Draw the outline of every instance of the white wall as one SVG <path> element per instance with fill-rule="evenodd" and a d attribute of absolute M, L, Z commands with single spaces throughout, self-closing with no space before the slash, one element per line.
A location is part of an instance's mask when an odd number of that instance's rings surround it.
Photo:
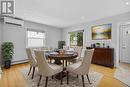
<path fill-rule="evenodd" d="M 85 33 L 84 38 L 85 38 L 84 42 L 84 46 L 90 46 L 90 44 L 98 42 L 106 42 L 104 43 L 111 45 L 109 46 L 115 49 L 114 56 L 115 61 L 115 65 L 118 66 L 118 59 L 119 55 L 118 57 L 119 54 L 118 47 L 117 47 L 119 43 L 118 42 L 118 37 L 117 39 L 118 35 L 117 33 L 118 31 L 118 25 L 121 21 L 122 22 L 130 21 L 130 12 L 128 12 L 123 14 L 118 15 L 105 18 L 98 20 L 93 21 L 78 25 L 63 29 L 62 34 L 62 36 L 63 34 L 62 39 L 66 41 L 67 45 L 69 45 L 69 39 L 68 32 L 73 31 L 80 30 L 84 29 L 85 31 Z M 106 23 L 112 23 L 112 39 L 110 40 L 92 40 L 91 37 L 91 26 L 104 24 L 108 24 Z"/>
<path fill-rule="evenodd" d="M 45 25 L 32 22 L 27 22 L 29 21 L 25 22 L 25 27 L 28 28 L 32 29 L 41 30 L 45 31 L 46 35 L 46 46 L 52 47 L 55 48 L 58 46 L 57 42 L 62 39 L 61 36 L 61 29 L 49 26 Z"/>
<path fill-rule="evenodd" d="M 14 56 L 12 61 L 16 61 L 23 60 L 27 58 L 26 55 L 25 49 L 26 47 L 26 41 L 25 43 L 26 39 L 26 29 L 22 27 L 14 25 L 6 24 L 5 23 L 3 27 L 2 38 L 3 38 L 2 42 L 13 42 L 14 46 Z"/>
<path fill-rule="evenodd" d="M 14 44 L 14 54 L 15 52 L 12 62 L 14 62 L 27 59 L 25 48 L 26 48 L 26 32 L 27 28 L 35 30 L 45 31 L 46 35 L 46 46 L 49 47 L 57 48 L 57 44 L 60 39 L 61 41 L 61 29 L 60 29 L 53 27 L 45 25 L 32 22 L 28 21 L 25 21 L 24 27 L 13 25 L 0 23 L 0 27 L 1 25 L 3 26 L 2 31 L 2 42 L 9 41 L 13 42 Z M 1 38 L 1 32 L 0 34 L 0 40 Z"/>

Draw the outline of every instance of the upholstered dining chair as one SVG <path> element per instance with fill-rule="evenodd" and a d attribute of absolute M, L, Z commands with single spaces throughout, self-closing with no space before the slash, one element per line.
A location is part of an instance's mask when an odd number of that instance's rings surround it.
<path fill-rule="evenodd" d="M 83 87 L 85 87 L 84 80 L 84 75 L 86 75 L 90 85 L 91 83 L 89 79 L 89 76 L 88 75 L 91 62 L 94 50 L 95 49 L 89 49 L 88 51 L 88 49 L 84 51 L 85 53 L 84 52 L 84 56 L 83 60 L 73 64 L 69 65 L 68 65 L 66 69 L 67 69 L 67 84 L 69 84 L 69 72 L 70 72 L 77 75 L 81 75 L 83 84 Z"/>
<path fill-rule="evenodd" d="M 30 68 L 28 74 L 29 75 L 33 67 L 33 71 L 31 79 L 33 79 L 35 71 L 36 66 L 37 68 L 37 63 L 35 57 L 33 53 L 33 49 L 31 48 L 26 48 L 26 52 L 29 60 L 30 66 Z"/>
<path fill-rule="evenodd" d="M 68 61 L 74 63 L 75 63 L 79 61 L 80 59 L 81 61 L 81 57 L 82 47 L 78 46 L 74 46 L 76 47 L 73 47 L 74 51 L 78 53 L 78 54 L 77 58 L 75 58 Z"/>
<path fill-rule="evenodd" d="M 63 50 L 69 50 L 69 46 L 63 46 Z"/>
<path fill-rule="evenodd" d="M 48 79 L 49 76 L 52 76 L 59 73 L 61 74 L 60 77 L 61 75 L 61 84 L 62 84 L 62 73 L 63 69 L 62 66 L 59 66 L 55 64 L 49 64 L 46 60 L 44 53 L 46 52 L 42 51 L 35 51 L 36 61 L 37 59 L 38 68 L 40 76 L 37 86 L 39 86 L 42 76 L 45 76 L 46 78 L 46 80 L 45 87 L 47 87 Z"/>

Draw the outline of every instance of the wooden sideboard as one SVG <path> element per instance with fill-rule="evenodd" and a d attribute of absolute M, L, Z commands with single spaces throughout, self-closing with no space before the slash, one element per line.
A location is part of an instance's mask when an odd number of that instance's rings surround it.
<path fill-rule="evenodd" d="M 97 64 L 98 64 L 110 67 L 114 67 L 114 48 L 95 48 L 92 60 L 92 63 Z"/>

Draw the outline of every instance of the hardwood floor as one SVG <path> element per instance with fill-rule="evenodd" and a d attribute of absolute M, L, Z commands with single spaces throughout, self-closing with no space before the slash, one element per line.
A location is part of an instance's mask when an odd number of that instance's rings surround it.
<path fill-rule="evenodd" d="M 114 73 L 116 69 L 117 68 L 112 68 L 114 69 L 106 67 L 92 64 L 91 68 L 100 73 L 104 74 L 104 76 L 99 85 L 99 87 L 126 87 L 128 86 L 118 80 L 114 78 Z"/>
<path fill-rule="evenodd" d="M 27 64 L 21 64 L 19 65 L 15 65 L 13 66 L 9 69 L 3 69 L 4 74 L 3 75 L 1 80 L 0 81 L 0 87 L 28 87 L 27 84 L 27 83 L 24 78 L 19 71 L 19 69 L 24 68 L 30 66 Z"/>
<path fill-rule="evenodd" d="M 19 70 L 20 69 L 27 67 L 29 67 L 29 64 L 27 63 L 23 64 L 21 64 L 12 66 L 10 69 L 3 69 L 4 74 L 3 75 L 1 80 L 0 81 L 0 87 L 28 87 L 27 83 L 24 78 L 21 74 Z M 92 64 L 91 67 L 92 69 L 100 73 L 104 74 L 104 76 L 101 81 L 99 85 L 99 87 L 127 87 L 127 86 L 118 80 L 116 80 L 113 76 L 116 69 L 114 69 L 98 65 Z"/>

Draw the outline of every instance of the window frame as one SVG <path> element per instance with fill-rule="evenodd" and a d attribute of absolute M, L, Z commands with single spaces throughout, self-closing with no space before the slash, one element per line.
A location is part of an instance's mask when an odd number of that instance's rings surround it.
<path fill-rule="evenodd" d="M 46 46 L 46 32 L 41 30 L 31 29 L 27 29 L 26 32 L 26 47 L 32 47 L 30 46 L 28 46 L 28 39 L 42 39 L 44 38 L 40 38 L 28 37 L 28 31 L 39 32 L 44 33 L 45 35 L 45 39 L 43 41 L 43 46 L 32 46 L 33 47 L 45 47 Z M 45 42 L 44 43 L 44 41 L 45 41 Z"/>
<path fill-rule="evenodd" d="M 71 33 L 75 33 L 75 37 L 77 37 L 77 35 L 80 31 L 81 32 L 83 33 L 83 37 L 82 40 L 83 38 L 82 46 L 83 48 L 84 42 L 84 30 L 81 30 L 77 31 L 68 32 L 69 34 L 69 43 L 70 47 L 73 46 L 71 47 L 75 46 L 79 46 L 77 44 L 75 45 L 71 45 L 70 36 Z M 76 39 L 75 41 L 77 41 Z"/>

